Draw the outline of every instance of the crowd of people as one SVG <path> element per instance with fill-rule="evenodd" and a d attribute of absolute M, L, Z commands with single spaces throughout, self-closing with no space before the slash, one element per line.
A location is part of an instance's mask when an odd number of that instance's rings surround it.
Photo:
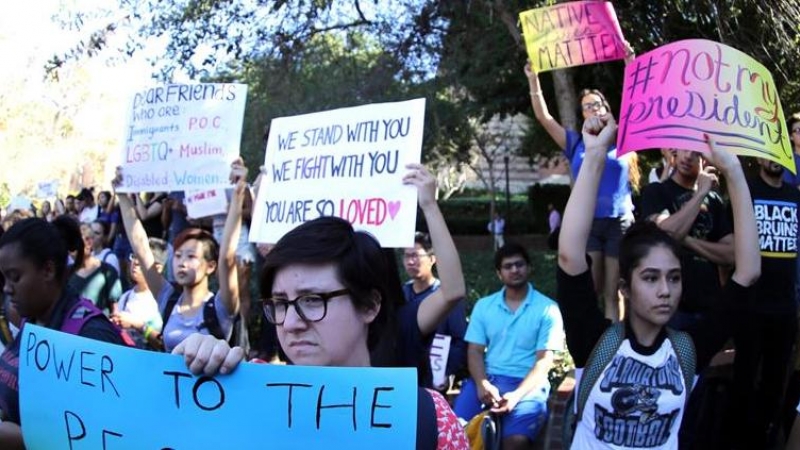
<path fill-rule="evenodd" d="M 227 213 L 203 219 L 188 218 L 183 192 L 129 194 L 115 192 L 124 178 L 119 171 L 110 191 L 83 190 L 56 203 L 43 202 L 38 211 L 12 211 L 3 220 L 0 239 L 0 273 L 4 287 L 0 335 L 6 350 L 0 360 L 0 448 L 23 448 L 17 365 L 22 326 L 32 323 L 106 342 L 183 355 L 193 373 L 226 374 L 244 362 L 347 367 L 413 367 L 418 373 L 417 448 L 463 449 L 469 446 L 464 424 L 486 412 L 498 426 L 503 450 L 529 449 L 549 420 L 550 374 L 556 353 L 568 349 L 576 365 L 576 388 L 571 412 L 572 448 L 691 448 L 696 432 L 696 397 L 712 359 L 726 346 L 735 349 L 730 410 L 731 432 L 719 439 L 720 448 L 771 449 L 781 436 L 800 447 L 800 428 L 792 430 L 800 389 L 798 361 L 797 216 L 800 180 L 771 160 L 757 159 L 753 175 L 746 178 L 741 159 L 718 148 L 714 136 L 706 136 L 707 152 L 662 148 L 662 166 L 654 169 L 643 187 L 636 155 L 616 156 L 616 123 L 604 95 L 596 89 L 582 90 L 579 96 L 584 121 L 580 133 L 563 128 L 549 112 L 536 74 L 526 65 L 533 114 L 569 160 L 574 184 L 563 217 L 548 205 L 551 245 L 557 249 L 556 299 L 549 299 L 530 282 L 531 259 L 525 247 L 503 237 L 504 220 L 497 214 L 487 226 L 495 245 L 494 269 L 501 289 L 477 301 L 467 321 L 467 289 L 459 255 L 435 198 L 436 180 L 422 164 L 408 164 L 403 183 L 415 187 L 428 232 L 415 234 L 414 245 L 397 253 L 338 217 L 321 217 L 299 225 L 273 245 L 254 245 L 247 238 L 254 193 L 241 160 L 232 163 Z M 430 351 L 437 334 L 450 337 L 447 364 L 443 370 L 431 366 Z M 795 149 L 800 151 L 800 113 L 786 122 Z M 449 402 L 445 395 L 455 385 L 460 393 Z M 434 381 L 433 370 L 444 372 L 444 380 Z M 251 288 L 257 286 L 259 302 L 252 302 Z M 409 281 L 402 284 L 399 259 Z M 635 210 L 633 195 L 641 194 Z"/>

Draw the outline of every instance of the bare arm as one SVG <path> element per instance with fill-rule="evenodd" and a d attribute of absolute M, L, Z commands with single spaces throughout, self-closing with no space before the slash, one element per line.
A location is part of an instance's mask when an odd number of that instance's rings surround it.
<path fill-rule="evenodd" d="M 145 220 L 151 219 L 156 217 L 160 217 L 162 210 L 162 202 L 158 201 L 155 201 L 148 206 L 144 204 L 145 203 L 140 200 L 135 203 L 137 213 L 140 219 L 144 221 Z"/>
<path fill-rule="evenodd" d="M 608 145 L 615 139 L 617 126 L 612 116 L 608 113 L 606 116 L 589 118 L 584 123 L 583 134 L 586 147 L 585 158 L 568 200 L 563 217 L 559 241 L 558 265 L 568 275 L 576 275 L 584 272 L 589 269 L 586 260 L 586 247 L 593 219 L 598 189 L 604 167 Z"/>
<path fill-rule="evenodd" d="M 548 382 L 548 372 L 552 369 L 554 360 L 554 352 L 550 350 L 541 350 L 536 352 L 536 360 L 533 367 L 526 375 L 523 380 L 515 390 L 508 392 L 502 396 L 503 400 L 499 408 L 493 408 L 491 412 L 500 413 L 507 413 L 513 410 L 520 400 L 534 389 Z"/>
<path fill-rule="evenodd" d="M 531 102 L 535 117 L 551 137 L 562 150 L 566 148 L 567 141 L 566 138 L 566 131 L 556 120 L 550 113 L 544 98 L 538 78 L 538 74 L 532 70 L 530 63 L 527 63 L 524 70 L 529 82 L 530 94 Z"/>
<path fill-rule="evenodd" d="M 718 149 L 714 141 L 707 136 L 708 143 L 711 149 L 710 156 L 712 163 L 722 172 L 726 179 L 733 215 L 734 228 L 736 231 L 733 235 L 735 259 L 735 269 L 732 279 L 742 286 L 751 286 L 759 279 L 761 271 L 761 259 L 756 221 L 750 193 L 741 165 L 737 157 L 731 153 Z"/>
<path fill-rule="evenodd" d="M 410 164 L 406 167 L 412 171 L 404 177 L 403 183 L 417 185 L 419 205 L 423 212 L 437 259 L 437 268 L 440 280 L 440 288 L 422 302 L 417 313 L 417 324 L 423 336 L 431 335 L 450 312 L 466 294 L 466 289 L 459 256 L 442 214 L 435 199 L 436 180 L 425 167 L 420 164 Z"/>
<path fill-rule="evenodd" d="M 143 272 L 150 291 L 157 296 L 167 281 L 157 269 L 155 265 L 155 261 L 149 245 L 148 237 L 140 220 L 137 215 L 130 194 L 116 194 L 118 199 L 123 224 L 134 254 L 142 268 L 146 268 Z M 117 176 L 114 181 L 113 186 L 117 187 L 122 180 L 122 175 L 118 168 Z"/>
<path fill-rule="evenodd" d="M 20 427 L 18 424 L 11 422 L 2 422 L 0 425 L 0 448 L 11 450 L 24 450 L 25 448 L 22 436 L 22 432 Z"/>
<path fill-rule="evenodd" d="M 246 179 L 247 170 L 240 158 L 232 164 L 231 178 L 235 185 L 227 214 L 220 246 L 220 252 L 218 266 L 219 294 L 227 312 L 238 315 L 240 301 L 237 269 L 235 253 L 241 229 L 242 217 L 242 207 L 244 192 L 247 188 Z"/>
<path fill-rule="evenodd" d="M 491 405 L 499 403 L 502 399 L 497 388 L 488 381 L 485 369 L 485 351 L 486 347 L 482 345 L 472 343 L 468 343 L 467 352 L 467 357 L 468 369 L 471 377 L 476 384 L 478 397 L 484 404 Z"/>
<path fill-rule="evenodd" d="M 695 238 L 690 236 L 686 236 L 682 243 L 687 247 L 704 258 L 718 265 L 733 265 L 735 252 L 734 245 L 734 238 L 733 234 L 728 234 L 717 242 L 711 242 Z"/>

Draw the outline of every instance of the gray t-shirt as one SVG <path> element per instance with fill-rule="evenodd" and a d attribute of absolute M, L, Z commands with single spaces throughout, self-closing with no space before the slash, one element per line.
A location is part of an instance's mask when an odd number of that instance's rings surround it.
<path fill-rule="evenodd" d="M 162 335 L 166 352 L 171 352 L 173 348 L 193 333 L 209 334 L 209 330 L 203 325 L 203 307 L 199 308 L 194 316 L 185 316 L 179 313 L 177 309 L 179 301 L 177 302 L 163 327 Z M 214 295 L 215 308 L 218 321 L 227 340 L 231 336 L 232 326 L 235 315 L 226 310 L 219 293 Z M 165 283 L 158 295 L 157 299 L 160 311 L 164 310 L 169 299 L 175 289 L 171 283 Z"/>

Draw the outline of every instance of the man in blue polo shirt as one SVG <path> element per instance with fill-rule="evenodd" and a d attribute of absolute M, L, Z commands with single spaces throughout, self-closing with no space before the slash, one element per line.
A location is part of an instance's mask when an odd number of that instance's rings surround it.
<path fill-rule="evenodd" d="M 553 364 L 553 352 L 563 349 L 563 323 L 557 303 L 535 290 L 528 281 L 530 258 L 522 246 L 510 243 L 497 250 L 495 257 L 495 267 L 499 278 L 504 285 L 503 289 L 478 301 L 473 310 L 465 339 L 468 343 L 467 358 L 471 379 L 465 380 L 460 394 L 455 401 L 454 410 L 460 419 L 469 420 L 486 406 L 493 412 L 502 416 L 502 449 L 507 450 L 528 449 L 546 421 L 549 390 L 548 374 Z"/>

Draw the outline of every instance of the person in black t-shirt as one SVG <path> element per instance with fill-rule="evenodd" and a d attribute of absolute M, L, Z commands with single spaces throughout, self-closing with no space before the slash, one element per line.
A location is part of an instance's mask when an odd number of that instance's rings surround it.
<path fill-rule="evenodd" d="M 10 296 L 13 305 L 25 322 L 60 330 L 66 314 L 79 300 L 78 296 L 65 287 L 71 271 L 67 266 L 68 250 L 77 250 L 76 260 L 82 259 L 83 247 L 79 244 L 68 247 L 67 242 L 80 243 L 80 231 L 74 219 L 65 216 L 58 218 L 51 224 L 40 218 L 25 219 L 12 226 L 0 239 L 0 270 L 5 278 L 4 293 Z M 18 367 L 21 331 L 0 357 L 0 449 L 23 449 L 19 403 Z M 124 344 L 121 335 L 105 316 L 100 314 L 84 323 L 78 335 L 111 343 Z"/>
<path fill-rule="evenodd" d="M 797 330 L 795 290 L 798 226 L 798 206 L 800 191 L 782 180 L 784 169 L 778 163 L 758 158 L 759 173 L 748 182 L 753 202 L 758 230 L 761 255 L 762 274 L 755 288 L 756 292 L 748 306 L 748 314 L 738 323 L 734 339 L 736 354 L 734 365 L 734 393 L 732 413 L 736 432 L 735 442 L 743 448 L 770 448 L 774 443 L 778 427 L 778 413 L 783 395 L 792 348 Z"/>
<path fill-rule="evenodd" d="M 713 188 L 718 182 L 715 168 L 707 164 L 698 152 L 677 150 L 675 169 L 671 177 L 663 182 L 649 184 L 643 191 L 641 203 L 642 217 L 653 221 L 682 245 L 681 265 L 684 269 L 683 286 L 683 298 L 671 324 L 675 329 L 690 330 L 696 327 L 698 320 L 708 313 L 710 306 L 709 302 L 717 296 L 721 286 L 718 266 L 728 266 L 733 264 L 733 235 L 722 198 Z"/>

